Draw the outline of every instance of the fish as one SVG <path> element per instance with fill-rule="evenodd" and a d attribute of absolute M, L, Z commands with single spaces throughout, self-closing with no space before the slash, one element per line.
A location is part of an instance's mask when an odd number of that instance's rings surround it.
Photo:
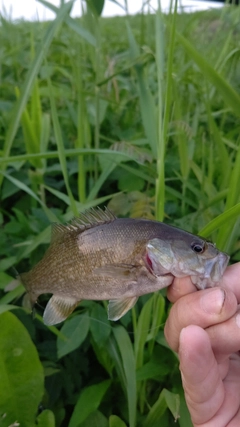
<path fill-rule="evenodd" d="M 46 325 L 53 325 L 62 322 L 69 316 L 82 300 L 109 300 L 108 309 L 108 319 L 114 321 L 118 320 L 136 304 L 139 296 L 158 291 L 172 284 L 175 277 L 181 277 L 190 276 L 192 281 L 198 289 L 203 289 L 217 285 L 227 266 L 230 257 L 216 248 L 214 244 L 200 237 L 173 226 L 160 222 L 146 219 L 118 218 L 108 209 L 92 208 L 65 225 L 56 223 L 52 225 L 51 243 L 43 257 L 29 272 L 20 274 L 20 278 L 25 287 L 33 307 L 41 294 L 52 294 L 45 308 L 43 315 L 43 320 Z"/>

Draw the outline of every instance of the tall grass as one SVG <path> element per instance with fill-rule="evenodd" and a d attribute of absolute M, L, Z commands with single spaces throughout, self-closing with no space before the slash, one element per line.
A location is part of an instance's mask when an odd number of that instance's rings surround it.
<path fill-rule="evenodd" d="M 73 2 L 64 3 L 58 8 L 42 0 L 42 4 L 56 13 L 55 21 L 47 23 L 13 23 L 2 17 L 0 30 L 2 40 L 0 85 L 4 97 L 1 103 L 0 178 L 1 197 L 0 216 L 1 233 L 0 256 L 0 311 L 4 325 L 8 323 L 10 330 L 17 327 L 25 345 L 26 361 L 29 353 L 34 354 L 31 375 L 38 375 L 34 386 L 40 391 L 45 377 L 46 394 L 42 399 L 43 411 L 37 415 L 38 425 L 118 427 L 192 426 L 182 392 L 177 356 L 168 348 L 163 335 L 163 326 L 170 306 L 162 293 L 142 297 L 134 309 L 115 325 L 107 321 L 106 304 L 84 301 L 64 325 L 57 328 L 44 326 L 39 315 L 32 321 L 22 285 L 11 278 L 11 268 L 17 268 L 20 272 L 28 270 L 40 259 L 50 240 L 50 222 L 64 222 L 88 208 L 106 204 L 119 216 L 141 216 L 164 221 L 210 238 L 223 250 L 227 250 L 234 261 L 239 260 L 239 227 L 240 197 L 238 189 L 240 163 L 239 144 L 239 11 L 238 7 L 178 16 L 175 3 L 167 16 L 158 8 L 155 15 L 105 19 L 98 15 L 103 4 L 94 1 L 82 4 L 84 13 L 81 20 L 74 20 L 68 15 Z M 5 426 L 18 420 L 24 426 L 35 425 L 37 408 L 34 401 L 27 417 L 20 408 L 8 416 Z M 9 369 L 14 365 L 14 357 L 8 355 Z M 30 390 L 26 384 L 24 391 L 27 401 Z M 6 412 L 0 398 L 0 414 Z M 0 386 L 0 397 L 6 385 L 4 381 Z M 4 343 L 6 338 L 3 330 L 0 339 Z M 3 344 L 0 364 L 5 356 Z M 44 371 L 39 368 L 39 357 Z M 8 317 L 10 309 L 15 314 Z"/>

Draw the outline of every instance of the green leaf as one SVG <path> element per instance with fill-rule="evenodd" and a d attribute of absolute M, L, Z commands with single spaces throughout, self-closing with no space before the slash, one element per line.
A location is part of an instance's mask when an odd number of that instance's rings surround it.
<path fill-rule="evenodd" d="M 127 427 L 127 426 L 119 417 L 115 415 L 111 415 L 109 419 L 109 427 Z"/>
<path fill-rule="evenodd" d="M 37 421 L 37 427 L 55 427 L 55 420 L 54 413 L 50 410 L 45 410 L 38 416 Z"/>
<path fill-rule="evenodd" d="M 156 156 L 157 154 L 157 146 L 158 142 L 157 133 L 157 128 L 156 111 L 152 94 L 149 88 L 148 83 L 144 75 L 143 65 L 139 62 L 135 67 L 137 79 L 139 94 L 139 99 L 141 111 L 141 115 L 144 128 L 147 139 L 152 151 L 153 155 Z M 131 28 L 127 22 L 127 27 L 128 37 L 130 49 L 131 60 L 138 58 L 140 50 L 133 33 Z"/>
<path fill-rule="evenodd" d="M 12 290 L 6 293 L 0 300 L 0 304 L 7 304 L 11 302 L 26 292 L 26 290 L 24 286 L 20 284 L 15 288 Z"/>
<path fill-rule="evenodd" d="M 157 425 L 157 423 L 161 421 L 161 418 L 168 407 L 170 411 L 171 411 L 174 417 L 175 421 L 179 418 L 180 399 L 178 394 L 171 393 L 169 390 L 163 389 L 160 394 L 158 399 L 155 403 L 150 410 L 146 419 L 143 425 L 143 427 L 151 427 Z"/>
<path fill-rule="evenodd" d="M 28 194 L 40 204 L 44 210 L 50 221 L 56 221 L 57 218 L 56 217 L 52 212 L 51 210 L 47 208 L 47 207 L 31 189 L 25 184 L 19 180 L 8 174 L 0 171 L 0 177 L 1 175 L 1 174 L 15 185 L 16 187 L 25 192 Z"/>
<path fill-rule="evenodd" d="M 226 104 L 232 109 L 233 113 L 239 117 L 240 111 L 240 96 L 216 70 L 210 64 L 191 44 L 186 38 L 179 33 L 177 33 L 178 40 L 180 41 L 191 58 L 193 59 L 200 69 L 202 74 L 206 77 L 222 96 Z"/>
<path fill-rule="evenodd" d="M 71 418 L 68 427 L 79 427 L 82 422 L 94 411 L 98 408 L 103 398 L 111 383 L 109 379 L 98 384 L 90 386 L 84 389 L 79 398 L 76 404 Z"/>
<path fill-rule="evenodd" d="M 108 320 L 107 319 L 107 315 L 106 311 L 99 303 L 95 303 L 91 311 L 91 316 L 90 329 L 92 336 L 94 340 L 97 344 L 99 347 L 104 346 L 111 332 L 111 326 Z"/>
<path fill-rule="evenodd" d="M 107 419 L 100 411 L 96 410 L 89 415 L 84 422 L 80 424 L 80 427 L 108 427 L 108 421 Z"/>
<path fill-rule="evenodd" d="M 237 203 L 235 206 L 229 209 L 215 218 L 211 221 L 203 228 L 199 231 L 199 235 L 204 236 L 202 237 L 207 237 L 215 230 L 219 228 L 223 225 L 228 223 L 228 222 L 234 218 L 238 217 L 240 213 L 240 203 Z"/>
<path fill-rule="evenodd" d="M 12 267 L 15 263 L 16 265 L 16 260 L 17 260 L 16 256 L 13 256 L 0 260 L 0 272 L 4 272 L 6 270 L 10 267 Z"/>
<path fill-rule="evenodd" d="M 91 10 L 99 16 L 101 15 L 104 5 L 104 0 L 87 0 L 87 4 L 90 6 Z"/>
<path fill-rule="evenodd" d="M 15 305 L 5 304 L 0 304 L 0 314 L 5 313 L 3 312 L 9 311 L 15 309 L 19 309 L 19 307 Z"/>
<path fill-rule="evenodd" d="M 152 313 L 153 301 L 154 295 L 152 295 L 143 307 L 140 314 L 138 321 L 136 330 L 135 334 L 134 345 L 136 364 L 136 368 L 138 369 L 143 365 L 144 353 L 144 347 L 147 340 L 148 333 L 149 333 L 151 317 L 152 317 Z"/>
<path fill-rule="evenodd" d="M 80 346 L 85 339 L 88 333 L 90 323 L 88 314 L 84 314 L 82 315 L 77 315 L 73 317 L 66 321 L 61 329 L 61 333 L 67 337 L 67 339 L 63 340 L 58 336 L 57 343 L 57 347 L 58 359 L 73 351 Z"/>
<path fill-rule="evenodd" d="M 65 20 L 66 24 L 80 36 L 93 46 L 96 46 L 96 40 L 94 36 L 87 30 L 83 27 L 77 22 L 69 16 L 66 16 L 64 20 Z M 54 12 L 57 13 L 59 12 L 59 8 L 58 8 L 51 3 L 48 2 L 44 0 L 36 0 L 40 3 L 47 7 Z"/>
<path fill-rule="evenodd" d="M 113 332 L 120 351 L 122 361 L 122 365 L 125 377 L 125 381 L 127 398 L 128 402 L 129 420 L 129 426 L 134 427 L 136 420 L 136 406 L 137 402 L 136 387 L 136 368 L 134 354 L 132 344 L 130 340 L 129 336 L 126 330 L 121 326 L 113 328 Z"/>
<path fill-rule="evenodd" d="M 7 157 L 9 155 L 15 136 L 17 132 L 22 114 L 25 108 L 32 89 L 40 68 L 54 36 L 59 27 L 66 16 L 69 12 L 70 8 L 74 1 L 70 1 L 70 2 L 62 6 L 55 20 L 49 25 L 45 34 L 43 37 L 43 41 L 37 52 L 34 60 L 30 67 L 28 72 L 26 76 L 24 84 L 21 90 L 21 95 L 15 104 L 12 115 L 11 121 L 9 125 L 4 145 L 3 152 L 3 157 Z M 0 176 L 0 187 L 2 183 L 2 176 Z M 5 169 L 5 164 L 2 167 L 3 172 Z"/>
<path fill-rule="evenodd" d="M 78 213 L 76 202 L 73 196 L 72 191 L 70 186 L 66 159 L 64 143 L 63 139 L 62 132 L 58 116 L 56 104 L 55 99 L 53 93 L 52 84 L 50 79 L 48 79 L 49 96 L 51 108 L 52 117 L 55 139 L 57 144 L 58 150 L 59 160 L 66 188 L 70 202 L 71 209 L 76 217 Z"/>
<path fill-rule="evenodd" d="M 35 423 L 36 414 L 44 392 L 44 380 L 43 369 L 38 356 L 37 351 L 27 331 L 20 321 L 11 312 L 6 312 L 0 315 L 0 322 L 1 326 L 0 331 L 0 414 L 6 414 L 5 418 L 1 418 L 1 427 L 8 427 L 17 420 L 22 427 L 32 427 Z"/>
<path fill-rule="evenodd" d="M 137 370 L 137 381 L 143 381 L 153 378 L 151 379 L 155 379 L 159 376 L 163 375 L 163 367 L 158 363 L 150 361 Z"/>
<path fill-rule="evenodd" d="M 0 289 L 4 289 L 6 285 L 7 286 L 10 282 L 12 282 L 13 279 L 14 278 L 3 271 L 1 271 L 1 267 L 0 268 Z M 1 261 L 0 264 L 1 265 Z"/>

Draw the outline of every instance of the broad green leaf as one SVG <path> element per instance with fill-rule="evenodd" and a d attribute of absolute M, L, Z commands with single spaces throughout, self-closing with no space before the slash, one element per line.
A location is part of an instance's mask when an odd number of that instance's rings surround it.
<path fill-rule="evenodd" d="M 160 423 L 162 415 L 163 415 L 167 408 L 171 411 L 176 422 L 179 416 L 180 400 L 179 395 L 172 393 L 169 391 L 165 389 L 163 389 L 160 394 L 158 399 L 155 403 L 150 410 L 144 423 L 143 422 L 143 427 L 151 427 L 156 425 L 156 423 Z"/>
<path fill-rule="evenodd" d="M 108 421 L 106 417 L 98 410 L 96 410 L 90 414 L 86 419 L 85 421 L 80 424 L 80 427 L 108 427 Z"/>
<path fill-rule="evenodd" d="M 163 374 L 163 368 L 159 363 L 153 362 L 150 361 L 137 370 L 136 377 L 137 375 L 137 381 L 144 381 L 148 379 L 155 379 Z"/>
<path fill-rule="evenodd" d="M 87 3 L 91 8 L 94 12 L 95 13 L 99 16 L 101 15 L 104 5 L 104 1 L 106 0 L 87 0 Z"/>
<path fill-rule="evenodd" d="M 110 323 L 107 319 L 107 315 L 106 310 L 99 304 L 101 303 L 95 303 L 91 311 L 90 329 L 92 336 L 94 340 L 97 344 L 98 346 L 103 347 L 105 344 L 110 334 L 112 329 Z"/>
<path fill-rule="evenodd" d="M 8 427 L 17 420 L 22 427 L 32 427 L 35 423 L 35 419 L 39 405 L 43 396 L 44 388 L 44 380 L 43 369 L 38 356 L 37 351 L 27 331 L 20 321 L 11 312 L 6 312 L 0 315 L 0 322 L 1 326 L 0 331 L 0 414 L 6 414 L 5 418 L 1 418 L 1 426 Z"/>
<path fill-rule="evenodd" d="M 78 400 L 76 404 L 71 418 L 68 427 L 79 427 L 84 420 L 94 411 L 98 408 L 103 399 L 103 398 L 111 383 L 110 379 L 97 384 L 93 385 L 86 388 L 83 391 L 80 395 Z"/>
<path fill-rule="evenodd" d="M 111 415 L 109 419 L 109 427 L 127 427 L 127 426 L 124 421 L 122 421 L 119 417 L 115 415 Z"/>
<path fill-rule="evenodd" d="M 94 340 L 91 340 L 91 343 L 96 356 L 99 363 L 102 365 L 109 375 L 110 376 L 112 375 L 113 367 L 114 369 L 114 364 L 111 356 L 109 353 L 107 345 L 103 346 L 98 345 Z"/>
<path fill-rule="evenodd" d="M 50 410 L 46 409 L 38 416 L 37 421 L 37 427 L 55 427 L 55 420 L 54 413 Z"/>
<path fill-rule="evenodd" d="M 73 351 L 80 346 L 85 339 L 88 333 L 90 323 L 88 314 L 76 315 L 66 321 L 61 329 L 62 335 L 66 336 L 66 340 L 62 340 L 59 336 L 57 342 L 57 347 L 58 359 Z"/>

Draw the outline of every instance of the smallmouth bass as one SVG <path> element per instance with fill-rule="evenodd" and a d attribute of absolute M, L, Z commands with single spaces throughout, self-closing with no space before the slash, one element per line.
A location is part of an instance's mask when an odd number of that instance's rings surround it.
<path fill-rule="evenodd" d="M 108 311 L 108 318 L 116 321 L 134 306 L 139 296 L 157 291 L 170 285 L 175 277 L 191 276 L 192 281 L 198 289 L 215 286 L 221 278 L 229 260 L 229 256 L 217 249 L 215 245 L 199 237 L 175 227 L 160 222 L 143 219 L 118 218 L 108 209 L 103 210 L 96 208 L 82 214 L 66 225 L 58 224 L 53 224 L 51 243 L 44 256 L 29 272 L 19 275 L 29 295 L 33 306 L 40 294 L 49 293 L 53 294 L 48 302 L 43 315 L 44 323 L 48 325 L 53 325 L 61 322 L 69 316 L 81 300 L 109 300 Z"/>

